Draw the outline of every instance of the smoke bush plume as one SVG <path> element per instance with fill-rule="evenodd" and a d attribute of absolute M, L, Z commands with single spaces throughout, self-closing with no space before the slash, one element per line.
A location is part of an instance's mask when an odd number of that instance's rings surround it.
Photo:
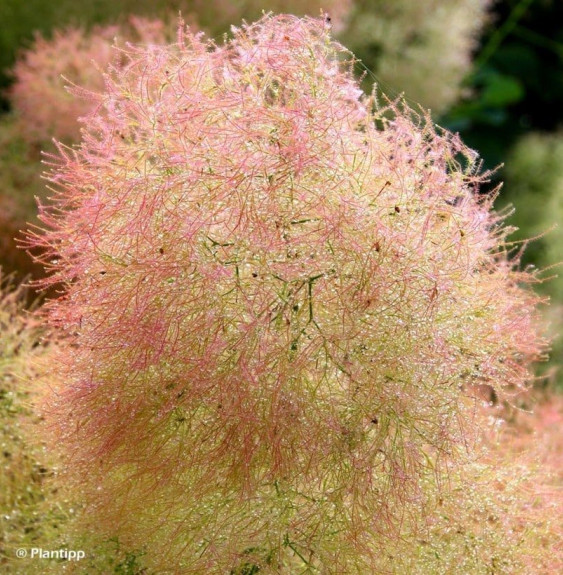
<path fill-rule="evenodd" d="M 66 292 L 47 307 L 51 326 L 67 333 L 66 352 L 58 361 L 59 384 L 44 407 L 45 416 L 66 460 L 66 483 L 75 484 L 87 508 L 83 521 L 102 537 L 116 536 L 133 548 L 146 547 L 149 566 L 161 573 L 296 573 L 306 568 L 319 573 L 378 573 L 387 547 L 424 522 L 423 509 L 473 438 L 471 390 L 488 385 L 498 396 L 521 389 L 528 377 L 528 363 L 539 355 L 543 345 L 536 333 L 535 296 L 521 284 L 532 280 L 509 255 L 500 218 L 490 210 L 493 198 L 479 196 L 478 158 L 456 138 L 394 104 L 382 108 L 361 92 L 351 73 L 351 54 L 332 40 L 325 20 L 266 15 L 261 21 L 235 29 L 233 39 L 219 47 L 182 28 L 177 44 L 124 49 L 126 64 L 109 71 L 100 109 L 85 120 L 82 144 L 73 150 L 61 145 L 50 176 L 56 192 L 54 208 L 43 210 L 44 231 L 29 232 L 28 245 L 41 248 L 52 282 L 62 282 Z"/>

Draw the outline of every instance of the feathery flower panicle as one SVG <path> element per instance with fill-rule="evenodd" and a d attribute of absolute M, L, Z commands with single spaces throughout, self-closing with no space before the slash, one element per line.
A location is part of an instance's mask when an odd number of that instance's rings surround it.
<path fill-rule="evenodd" d="M 437 485 L 472 440 L 472 401 L 467 390 L 488 384 L 498 395 L 523 388 L 529 362 L 540 354 L 543 345 L 535 330 L 535 296 L 520 283 L 533 280 L 508 257 L 501 219 L 490 210 L 492 198 L 478 196 L 478 158 L 457 137 L 434 128 L 425 116 L 418 121 L 398 103 L 382 108 L 362 94 L 351 73 L 351 54 L 332 40 L 325 20 L 268 15 L 256 23 L 233 29 L 233 39 L 219 47 L 184 29 L 175 45 L 124 48 L 127 63 L 108 72 L 101 110 L 86 118 L 81 146 L 73 150 L 62 146 L 51 171 L 56 207 L 42 210 L 45 231 L 29 234 L 29 245 L 41 248 L 53 282 L 62 282 L 66 293 L 47 307 L 51 324 L 67 333 L 68 354 L 61 356 L 59 386 L 44 409 L 67 459 L 68 483 L 74 481 L 88 505 L 86 518 L 103 538 L 116 535 L 133 549 L 145 544 L 149 566 L 163 573 L 177 565 L 176 572 L 293 573 L 305 568 L 322 573 L 379 573 L 381 553 L 417 528 L 429 496 L 426 485 Z"/>

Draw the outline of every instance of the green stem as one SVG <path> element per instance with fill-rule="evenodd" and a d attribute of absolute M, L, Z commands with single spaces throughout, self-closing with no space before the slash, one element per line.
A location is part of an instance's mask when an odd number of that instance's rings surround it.
<path fill-rule="evenodd" d="M 495 31 L 475 61 L 475 70 L 483 67 L 498 49 L 504 40 L 516 27 L 518 22 L 524 15 L 531 4 L 535 0 L 520 0 L 520 2 L 514 7 L 509 16 L 502 26 Z"/>
<path fill-rule="evenodd" d="M 519 25 L 514 28 L 513 34 L 518 37 L 534 45 L 551 50 L 556 53 L 559 57 L 563 57 L 563 44 L 552 39 L 544 36 L 525 27 Z"/>

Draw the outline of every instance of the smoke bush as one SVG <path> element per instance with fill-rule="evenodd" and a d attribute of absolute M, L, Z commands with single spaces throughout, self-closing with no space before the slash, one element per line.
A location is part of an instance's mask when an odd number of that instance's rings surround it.
<path fill-rule="evenodd" d="M 267 0 L 266 9 L 278 10 L 282 4 L 285 11 L 300 14 L 318 14 L 321 7 L 330 13 L 335 32 L 349 45 L 389 88 L 398 92 L 405 91 L 408 98 L 433 109 L 435 113 L 443 112 L 459 97 L 461 81 L 468 71 L 476 37 L 483 25 L 490 0 L 460 0 L 448 3 L 431 0 L 415 3 L 395 2 L 392 7 L 386 2 L 339 1 L 295 0 L 288 2 Z M 94 92 L 103 90 L 103 79 L 100 69 L 105 69 L 116 55 L 111 46 L 115 37 L 141 43 L 165 43 L 172 40 L 167 22 L 171 19 L 159 4 L 137 8 L 165 20 L 131 17 L 125 26 L 97 26 L 88 32 L 79 28 L 56 30 L 51 40 L 38 35 L 32 47 L 20 54 L 13 71 L 15 82 L 10 94 L 13 105 L 20 115 L 22 134 L 32 143 L 46 143 L 53 137 L 68 142 L 79 140 L 78 117 L 86 115 L 95 105 L 84 92 L 82 98 L 73 97 L 64 87 L 69 82 Z M 241 3 L 191 0 L 177 4 L 200 23 L 202 28 L 218 35 L 224 32 L 230 22 L 257 17 L 264 8 L 264 2 L 247 1 Z"/>
<path fill-rule="evenodd" d="M 257 23 L 234 29 L 234 38 L 219 47 L 183 30 L 176 45 L 126 48 L 127 63 L 109 72 L 99 110 L 86 119 L 81 146 L 61 149 L 52 171 L 56 207 L 43 210 L 44 232 L 29 233 L 29 245 L 44 250 L 43 262 L 66 292 L 47 306 L 52 327 L 67 333 L 66 350 L 57 363 L 59 384 L 43 408 L 49 428 L 66 462 L 65 480 L 88 506 L 82 521 L 102 538 L 116 536 L 132 548 L 146 547 L 149 566 L 161 573 L 298 573 L 378 573 L 397 541 L 412 541 L 449 468 L 472 442 L 474 402 L 467 391 L 488 384 L 499 395 L 522 388 L 542 344 L 535 331 L 535 296 L 520 283 L 533 280 L 509 257 L 500 218 L 489 209 L 494 198 L 478 196 L 477 156 L 454 137 L 396 105 L 383 108 L 362 94 L 352 76 L 350 54 L 330 38 L 328 25 L 321 20 L 266 16 Z"/>

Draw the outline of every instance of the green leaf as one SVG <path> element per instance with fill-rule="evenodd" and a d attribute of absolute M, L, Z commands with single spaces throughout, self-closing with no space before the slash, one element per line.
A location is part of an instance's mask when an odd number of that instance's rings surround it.
<path fill-rule="evenodd" d="M 481 98 L 484 105 L 494 107 L 504 107 L 519 102 L 525 96 L 525 91 L 521 82 L 516 77 L 505 75 L 498 73 L 490 73 L 485 79 L 485 84 Z"/>

